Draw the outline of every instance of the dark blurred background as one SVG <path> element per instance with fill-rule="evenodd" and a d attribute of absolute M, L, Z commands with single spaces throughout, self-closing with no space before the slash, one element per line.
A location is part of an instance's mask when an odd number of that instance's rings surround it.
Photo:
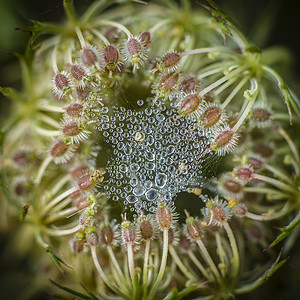
<path fill-rule="evenodd" d="M 299 94 L 300 88 L 300 18 L 299 14 L 300 8 L 300 1 L 296 0 L 214 0 L 218 5 L 222 7 L 243 30 L 248 38 L 261 48 L 279 45 L 285 46 L 290 55 L 285 60 L 287 67 L 282 70 L 283 76 Z M 31 25 L 30 19 L 42 21 L 60 21 L 63 16 L 62 0 L 0 0 L 0 86 L 20 86 L 20 80 L 15 74 L 19 74 L 19 67 L 16 57 L 11 53 L 16 52 L 23 53 L 29 35 L 14 29 L 18 26 Z M 256 291 L 237 299 L 246 300 L 250 299 L 260 300 L 264 299 L 283 300 L 299 299 L 300 285 L 300 245 L 299 241 L 290 254 L 291 259 L 270 281 Z M 30 283 L 30 277 L 35 274 L 26 274 L 27 262 L 16 260 L 13 255 L 5 253 L 5 243 L 10 233 L 2 232 L 0 226 L 0 299 L 22 299 L 22 286 Z M 84 10 L 93 0 L 74 0 L 79 11 Z M 42 291 L 34 296 L 33 300 L 44 299 L 59 299 Z M 0 119 L 8 103 L 0 94 Z M 196 6 L 206 2 L 204 0 L 192 0 Z"/>

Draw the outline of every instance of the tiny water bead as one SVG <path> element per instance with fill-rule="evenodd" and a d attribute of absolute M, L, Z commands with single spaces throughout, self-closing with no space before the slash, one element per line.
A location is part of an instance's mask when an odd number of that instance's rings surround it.
<path fill-rule="evenodd" d="M 168 107 L 158 100 L 145 102 L 140 99 L 137 104 L 147 106 L 136 111 L 129 108 L 115 107 L 106 112 L 102 107 L 102 115 L 97 126 L 110 146 L 111 150 L 107 167 L 107 178 L 104 183 L 109 197 L 117 202 L 115 188 L 117 185 L 120 190 L 118 201 L 122 201 L 127 209 L 131 210 L 133 205 L 135 211 L 142 209 L 146 211 L 154 211 L 155 206 L 161 201 L 171 202 L 174 197 L 181 191 L 187 191 L 190 186 L 203 187 L 203 176 L 202 172 L 205 160 L 212 155 L 207 135 L 199 126 L 196 120 L 192 118 L 179 117 L 176 105 Z M 121 177 L 122 181 L 117 179 Z"/>

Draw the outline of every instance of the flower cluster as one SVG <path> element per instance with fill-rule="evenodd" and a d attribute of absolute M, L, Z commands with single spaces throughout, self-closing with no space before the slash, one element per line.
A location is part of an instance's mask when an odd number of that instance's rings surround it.
<path fill-rule="evenodd" d="M 87 282 L 89 291 L 82 294 L 75 285 L 74 289 L 55 283 L 60 289 L 85 299 L 187 299 L 204 296 L 208 299 L 225 299 L 254 290 L 287 261 L 275 259 L 275 251 L 261 257 L 256 256 L 259 250 L 271 248 L 293 232 L 287 240 L 284 252 L 289 250 L 297 233 L 294 229 L 300 221 L 299 204 L 299 145 L 293 139 L 298 123 L 291 127 L 292 116 L 300 112 L 298 101 L 278 73 L 265 63 L 260 50 L 252 45 L 213 1 L 209 0 L 211 16 L 201 7 L 193 7 L 189 1 L 183 1 L 183 8 L 169 0 L 149 4 L 99 0 L 94 2 L 80 18 L 76 16 L 72 1 L 63 1 L 68 20 L 65 25 L 35 23 L 22 29 L 32 33 L 30 56 L 22 57 L 24 88 L 21 92 L 8 88 L 1 88 L 1 92 L 14 101 L 14 113 L 5 123 L 6 136 L 1 136 L 1 177 L 4 195 L 11 207 L 10 213 L 20 212 L 21 220 L 29 224 L 28 230 L 64 274 L 65 261 L 74 268 L 63 282 L 73 287 L 77 282 Z M 275 226 L 287 225 L 276 239 Z M 48 33 L 53 36 L 40 42 L 37 36 Z M 254 263 L 261 267 L 254 273 L 249 272 Z M 265 262 L 275 261 L 269 268 Z M 189 202 L 196 204 L 190 209 Z"/>

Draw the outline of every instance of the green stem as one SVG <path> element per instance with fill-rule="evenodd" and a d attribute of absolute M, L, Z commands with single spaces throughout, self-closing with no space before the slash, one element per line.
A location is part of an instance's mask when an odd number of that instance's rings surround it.
<path fill-rule="evenodd" d="M 223 221 L 223 226 L 228 236 L 233 254 L 233 273 L 232 277 L 235 279 L 237 277 L 239 270 L 240 261 L 239 254 L 235 238 L 231 229 L 227 221 L 225 221 L 224 223 Z"/>
<path fill-rule="evenodd" d="M 99 263 L 96 251 L 96 247 L 94 246 L 91 247 L 92 256 L 94 263 L 99 274 L 101 278 L 110 289 L 118 295 L 122 295 L 125 299 L 130 299 L 128 296 L 123 293 L 115 286 L 111 283 L 111 282 L 106 276 L 104 272 Z"/>
<path fill-rule="evenodd" d="M 107 246 L 107 249 L 110 257 L 112 261 L 113 265 L 115 268 L 117 272 L 119 277 L 119 281 L 123 283 L 126 287 L 129 292 L 130 288 L 126 280 L 122 270 L 121 269 L 115 256 L 113 250 L 111 246 Z"/>
<path fill-rule="evenodd" d="M 165 270 L 167 261 L 168 251 L 168 229 L 165 228 L 163 232 L 163 253 L 161 261 L 160 269 L 155 281 L 150 291 L 148 299 L 154 299 L 155 294 L 159 284 L 161 281 L 163 277 Z"/>
<path fill-rule="evenodd" d="M 76 13 L 75 11 L 73 3 L 73 0 L 64 0 L 63 3 L 65 12 L 68 18 L 74 27 L 75 25 L 76 27 L 77 21 Z"/>
<path fill-rule="evenodd" d="M 43 231 L 47 233 L 48 235 L 56 237 L 60 236 L 64 236 L 76 233 L 78 231 L 79 231 L 82 226 L 80 224 L 72 228 L 68 229 L 53 229 L 45 227 L 44 226 Z"/>
<path fill-rule="evenodd" d="M 210 255 L 201 239 L 200 239 L 196 241 L 196 242 L 200 249 L 204 259 L 205 259 L 209 266 L 210 266 L 211 270 L 215 276 L 218 282 L 220 283 L 222 282 L 220 274 L 217 268 Z"/>
<path fill-rule="evenodd" d="M 169 247 L 169 251 L 173 259 L 178 267 L 185 276 L 186 277 L 191 280 L 195 282 L 197 281 L 197 280 L 193 274 L 189 271 L 178 256 L 173 246 L 174 245 L 170 245 Z"/>
<path fill-rule="evenodd" d="M 246 212 L 245 216 L 248 218 L 253 220 L 264 221 L 274 220 L 286 215 L 287 214 L 291 211 L 290 203 L 288 202 L 287 202 L 280 211 L 278 211 L 269 215 L 259 215 L 248 212 Z"/>
<path fill-rule="evenodd" d="M 290 186 L 281 182 L 278 180 L 271 178 L 270 177 L 258 174 L 253 174 L 253 178 L 256 179 L 257 179 L 270 184 L 285 191 L 289 192 L 293 194 L 295 193 L 295 190 Z"/>
<path fill-rule="evenodd" d="M 254 86 L 253 91 L 253 96 L 250 97 L 252 98 L 248 100 L 248 103 L 239 119 L 232 129 L 232 131 L 236 132 L 238 130 L 245 120 L 250 112 L 253 105 L 255 101 L 258 94 L 258 88 L 256 80 L 254 80 L 252 81 Z"/>
<path fill-rule="evenodd" d="M 148 286 L 148 265 L 150 249 L 150 239 L 146 240 L 146 241 L 144 257 L 143 274 L 143 298 L 146 299 Z"/>
<path fill-rule="evenodd" d="M 72 193 L 77 190 L 77 187 L 73 187 L 69 189 L 55 198 L 50 202 L 49 202 L 47 206 L 43 209 L 42 214 L 45 214 L 53 207 L 65 198 L 69 196 Z"/>
<path fill-rule="evenodd" d="M 227 268 L 226 269 L 227 265 L 226 263 L 227 259 L 226 254 L 222 245 L 221 238 L 219 232 L 216 232 L 215 236 L 216 240 L 217 248 L 217 253 L 220 259 L 221 264 L 225 267 L 221 269 L 221 274 L 222 272 L 223 277 L 225 277 Z"/>
<path fill-rule="evenodd" d="M 189 259 L 190 258 L 195 265 L 200 271 L 203 275 L 203 276 L 209 280 L 210 280 L 214 279 L 209 275 L 207 271 L 201 263 L 190 249 L 188 252 Z"/>
<path fill-rule="evenodd" d="M 246 66 L 238 68 L 226 75 L 221 78 L 205 88 L 198 94 L 201 96 L 202 96 L 206 94 L 223 83 L 235 76 L 244 71 L 247 67 L 248 66 Z"/>
<path fill-rule="evenodd" d="M 251 75 L 247 75 L 249 76 L 245 76 L 240 82 L 232 91 L 221 105 L 221 109 L 224 110 L 231 101 L 241 89 L 251 77 Z"/>

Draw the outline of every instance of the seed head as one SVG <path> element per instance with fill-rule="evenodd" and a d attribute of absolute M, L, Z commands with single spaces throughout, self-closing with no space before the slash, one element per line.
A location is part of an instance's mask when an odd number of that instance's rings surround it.
<path fill-rule="evenodd" d="M 83 176 L 79 179 L 77 184 L 79 189 L 83 191 L 88 191 L 94 188 L 97 184 L 97 182 L 92 180 L 91 175 L 88 174 Z"/>
<path fill-rule="evenodd" d="M 173 52 L 168 52 L 170 53 L 166 53 L 161 59 L 162 64 L 164 69 L 170 71 L 175 71 L 178 67 L 180 62 L 181 56 L 179 53 Z"/>
<path fill-rule="evenodd" d="M 69 137 L 71 136 L 75 136 L 80 134 L 80 130 L 79 123 L 75 121 L 67 123 L 63 126 L 62 131 L 64 134 L 64 135 Z"/>
<path fill-rule="evenodd" d="M 251 120 L 253 125 L 259 128 L 262 128 L 270 126 L 271 122 L 271 116 L 272 116 L 271 112 L 268 108 L 264 107 L 254 107 L 252 110 Z"/>
<path fill-rule="evenodd" d="M 63 140 L 56 140 L 52 145 L 50 149 L 50 154 L 52 157 L 55 163 L 59 164 L 61 163 L 65 163 L 73 156 L 75 148 L 74 147 L 74 146 L 68 144 Z"/>
<path fill-rule="evenodd" d="M 91 90 L 92 89 L 88 86 L 78 86 L 76 89 L 77 96 L 82 100 L 87 100 L 90 94 Z"/>
<path fill-rule="evenodd" d="M 239 203 L 235 206 L 234 211 L 234 212 L 237 216 L 242 217 L 246 215 L 244 214 L 246 214 L 248 210 L 245 204 L 241 203 Z"/>
<path fill-rule="evenodd" d="M 238 179 L 244 182 L 248 182 L 252 180 L 253 173 L 253 169 L 250 165 L 246 165 L 242 167 L 240 167 L 234 170 L 236 175 Z"/>
<path fill-rule="evenodd" d="M 192 247 L 192 245 L 191 240 L 184 235 L 181 235 L 179 242 L 179 246 L 180 245 L 179 249 L 184 251 L 185 252 L 189 251 Z"/>
<path fill-rule="evenodd" d="M 115 27 L 112 27 L 108 28 L 104 35 L 105 35 L 106 38 L 111 42 L 116 42 L 119 38 L 120 37 L 119 33 L 119 29 Z"/>
<path fill-rule="evenodd" d="M 181 90 L 186 93 L 190 93 L 196 91 L 197 88 L 199 83 L 197 78 L 195 77 L 189 77 L 181 82 L 180 86 L 180 90 Z"/>
<path fill-rule="evenodd" d="M 13 160 L 16 165 L 20 166 L 24 166 L 28 164 L 29 163 L 29 159 L 28 152 L 23 150 L 21 150 L 17 152 L 13 155 Z"/>
<path fill-rule="evenodd" d="M 151 44 L 152 38 L 151 33 L 147 31 L 144 32 L 143 32 L 139 35 L 139 39 L 142 45 L 142 46 L 146 48 L 147 47 Z"/>
<path fill-rule="evenodd" d="M 160 230 L 168 229 L 171 227 L 172 223 L 173 215 L 172 217 L 172 212 L 165 202 L 161 202 L 158 206 L 156 212 L 156 220 Z"/>
<path fill-rule="evenodd" d="M 78 103 L 71 103 L 65 110 L 67 115 L 71 118 L 81 118 L 83 115 L 83 110 L 84 108 L 82 104 Z"/>
<path fill-rule="evenodd" d="M 253 168 L 255 170 L 259 170 L 263 165 L 263 164 L 262 160 L 259 159 L 255 157 L 250 157 L 249 159 L 249 163 Z"/>
<path fill-rule="evenodd" d="M 73 169 L 72 170 L 70 173 L 72 177 L 76 179 L 80 178 L 80 177 L 88 172 L 88 166 L 86 165 L 81 165 Z"/>
<path fill-rule="evenodd" d="M 188 236 L 191 241 L 195 241 L 200 240 L 202 236 L 202 232 L 201 227 L 199 222 L 192 217 L 188 217 L 186 220 L 186 232 Z"/>
<path fill-rule="evenodd" d="M 231 152 L 237 144 L 237 136 L 236 132 L 232 130 L 227 127 L 224 128 L 219 130 L 215 133 L 215 135 L 213 141 L 211 145 L 211 149 L 216 152 L 220 155 L 224 155 L 227 153 Z"/>
<path fill-rule="evenodd" d="M 163 76 L 160 81 L 159 84 L 163 91 L 170 92 L 174 90 L 177 86 L 179 79 L 179 74 L 175 72 L 171 72 Z"/>
<path fill-rule="evenodd" d="M 260 155 L 261 157 L 266 158 L 267 158 L 273 155 L 274 150 L 273 149 L 270 145 L 264 144 L 256 144 L 255 146 L 254 144 L 254 149 L 253 149 L 255 153 Z"/>
<path fill-rule="evenodd" d="M 99 58 L 98 60 L 99 54 L 95 47 L 90 47 L 88 48 L 83 48 L 82 50 L 81 57 L 82 61 L 86 67 L 91 67 L 98 64 L 99 62 Z"/>
<path fill-rule="evenodd" d="M 96 246 L 98 244 L 99 240 L 98 236 L 96 232 L 96 228 L 93 226 L 91 226 L 86 228 L 86 237 L 87 243 L 91 246 Z"/>
<path fill-rule="evenodd" d="M 210 92 L 206 93 L 206 94 L 202 96 L 203 101 L 207 103 L 213 103 L 215 99 L 214 94 Z"/>
<path fill-rule="evenodd" d="M 132 223 L 129 221 L 125 220 L 121 223 L 122 235 L 123 242 L 126 247 L 130 244 L 134 243 L 135 241 L 136 236 L 134 227 Z"/>
<path fill-rule="evenodd" d="M 112 45 L 107 45 L 103 50 L 103 55 L 106 69 L 110 71 L 115 71 L 118 65 L 120 60 L 120 56 L 119 51 L 116 47 Z"/>
<path fill-rule="evenodd" d="M 217 106 L 212 106 L 207 108 L 203 111 L 203 112 L 200 119 L 200 123 L 206 128 L 210 128 L 218 124 L 222 116 L 222 109 Z"/>
<path fill-rule="evenodd" d="M 226 222 L 231 218 L 232 214 L 232 212 L 225 201 L 222 201 L 217 198 L 210 200 L 206 202 L 206 208 L 202 210 L 203 213 L 206 218 L 208 225 L 213 225 L 222 226 L 224 222 Z"/>
<path fill-rule="evenodd" d="M 105 225 L 107 226 L 103 226 L 100 231 L 100 238 L 102 243 L 109 246 L 113 244 L 115 237 L 114 231 L 112 227 L 109 225 Z"/>
<path fill-rule="evenodd" d="M 83 251 L 84 247 L 84 243 L 83 241 L 75 240 L 73 242 L 72 248 L 75 253 L 79 253 Z"/>
<path fill-rule="evenodd" d="M 76 205 L 76 207 L 79 211 L 86 208 L 92 204 L 88 201 L 88 197 L 86 196 L 82 196 L 84 197 L 81 197 L 78 201 Z"/>
<path fill-rule="evenodd" d="M 76 81 L 80 81 L 86 76 L 86 72 L 85 71 L 81 66 L 77 64 L 72 64 L 70 70 L 71 74 Z"/>
<path fill-rule="evenodd" d="M 63 135 L 64 133 L 65 137 L 70 139 L 71 143 L 79 143 L 84 140 L 87 139 L 90 133 L 90 132 L 84 129 L 82 124 L 80 122 L 76 121 L 72 121 L 68 122 L 68 120 L 65 120 L 63 123 L 62 130 L 61 128 Z"/>
<path fill-rule="evenodd" d="M 130 61 L 130 62 L 133 66 L 133 72 L 135 72 L 135 70 L 139 68 L 139 64 L 143 63 L 143 60 L 147 59 L 146 58 L 146 52 L 145 48 L 139 40 L 138 38 L 130 38 L 125 42 L 124 53 L 125 61 Z"/>
<path fill-rule="evenodd" d="M 223 183 L 223 187 L 228 193 L 233 194 L 239 194 L 242 190 L 242 186 L 237 180 L 231 179 L 227 178 L 229 179 L 225 179 Z"/>
<path fill-rule="evenodd" d="M 199 107 L 202 101 L 201 97 L 197 94 L 189 94 L 182 99 L 179 110 L 179 114 L 186 116 L 191 114 L 195 112 Z"/>
<path fill-rule="evenodd" d="M 76 190 L 70 194 L 68 198 L 72 201 L 74 201 L 78 199 L 81 195 L 81 191 L 78 189 Z"/>
<path fill-rule="evenodd" d="M 66 75 L 65 75 L 61 73 L 57 73 L 55 76 L 54 81 L 55 79 L 55 85 L 58 90 L 63 90 L 65 88 L 69 87 L 69 80 Z"/>
<path fill-rule="evenodd" d="M 18 181 L 14 186 L 14 193 L 18 196 L 27 196 L 29 193 L 30 192 L 32 183 L 30 181 L 22 180 L 23 181 Z"/>
<path fill-rule="evenodd" d="M 141 216 L 140 218 L 139 216 L 138 225 L 139 233 L 142 239 L 144 240 L 148 240 L 153 238 L 154 236 L 154 227 L 152 222 L 149 218 L 145 216 Z"/>
<path fill-rule="evenodd" d="M 141 53 L 142 53 L 142 45 L 138 40 L 134 38 L 129 38 L 131 39 L 127 40 L 126 47 L 127 50 L 130 55 L 131 56 L 135 56 Z"/>
<path fill-rule="evenodd" d="M 53 91 L 54 95 L 58 97 L 58 99 L 61 99 L 70 89 L 70 81 L 67 74 L 64 72 L 60 73 L 58 72 L 55 76 L 53 80 Z"/>

